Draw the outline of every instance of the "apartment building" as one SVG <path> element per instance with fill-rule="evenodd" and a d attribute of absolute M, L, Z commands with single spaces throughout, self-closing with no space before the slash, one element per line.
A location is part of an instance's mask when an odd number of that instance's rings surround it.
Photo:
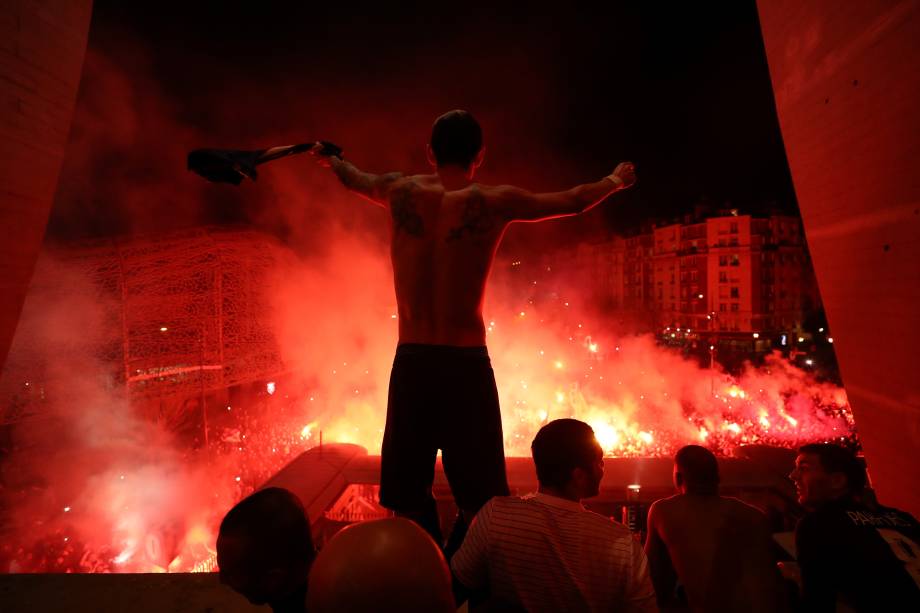
<path fill-rule="evenodd" d="M 555 263 L 556 272 L 576 280 L 608 308 L 647 313 L 657 331 L 668 328 L 735 336 L 756 333 L 760 336 L 794 330 L 800 327 L 805 309 L 817 307 L 820 302 L 799 219 L 793 216 L 773 215 L 764 217 L 738 214 L 734 211 L 723 215 L 654 227 L 650 232 L 575 247 L 564 254 L 547 254 L 542 261 Z"/>

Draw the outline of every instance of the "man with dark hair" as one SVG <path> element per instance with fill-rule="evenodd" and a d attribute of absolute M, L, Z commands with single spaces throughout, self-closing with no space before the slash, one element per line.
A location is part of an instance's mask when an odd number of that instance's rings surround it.
<path fill-rule="evenodd" d="M 430 145 L 431 155 L 434 159 L 436 166 L 456 165 L 462 168 L 469 167 L 476 159 L 482 149 L 482 131 L 477 121 L 467 111 L 455 110 L 440 116 L 433 126 Z"/>
<path fill-rule="evenodd" d="M 574 471 L 586 468 L 599 468 L 599 471 L 592 472 L 593 479 L 585 497 L 596 496 L 603 472 L 602 451 L 598 462 L 599 446 L 592 428 L 586 423 L 573 419 L 558 419 L 541 428 L 532 443 L 531 449 L 539 483 L 546 490 L 562 490 L 573 485 L 571 479 Z"/>
<path fill-rule="evenodd" d="M 484 505 L 470 527 L 468 535 L 450 564 L 459 584 L 476 593 L 486 592 L 504 607 L 522 608 L 528 611 L 655 611 L 655 599 L 643 550 L 625 527 L 583 507 L 580 500 L 598 495 L 604 470 L 603 453 L 590 426 L 574 419 L 560 419 L 549 423 L 540 430 L 531 446 L 539 484 L 538 493 L 522 497 L 496 497 Z"/>
<path fill-rule="evenodd" d="M 399 340 L 390 380 L 387 417 L 382 449 L 380 501 L 384 506 L 418 522 L 440 543 L 442 539 L 435 502 L 431 492 L 437 450 L 441 449 L 444 470 L 461 513 L 446 549 L 448 556 L 461 541 L 469 519 L 494 495 L 508 495 L 498 394 L 486 346 L 482 309 L 485 286 L 496 250 L 507 227 L 514 222 L 534 222 L 582 213 L 636 182 L 632 163 L 621 163 L 608 177 L 561 192 L 537 194 L 512 186 L 487 186 L 472 181 L 483 159 L 482 129 L 470 113 L 456 109 L 436 119 L 427 152 L 435 173 L 426 175 L 374 174 L 364 172 L 340 158 L 323 156 L 319 144 L 311 151 L 321 165 L 330 167 L 348 189 L 390 211 L 391 251 L 399 318 Z"/>
<path fill-rule="evenodd" d="M 805 609 L 809 611 L 833 611 L 839 601 L 858 611 L 920 611 L 920 524 L 909 514 L 890 508 L 876 506 L 871 508 L 859 500 L 867 484 L 865 469 L 853 452 L 834 444 L 811 444 L 800 447 L 790 479 L 796 484 L 799 501 L 809 512 L 797 525 L 795 535 L 797 560 L 800 566 Z"/>
<path fill-rule="evenodd" d="M 291 613 L 304 611 L 309 571 L 315 555 L 309 521 L 300 500 L 292 493 L 282 488 L 267 488 L 254 493 L 234 506 L 222 520 L 217 541 L 217 559 L 221 581 L 257 605 L 269 604 L 275 613 Z"/>
<path fill-rule="evenodd" d="M 648 513 L 648 534 L 645 547 L 659 604 L 662 608 L 688 606 L 693 611 L 783 611 L 783 602 L 780 578 L 771 555 L 771 537 L 766 518 L 761 511 L 734 498 L 720 496 L 718 461 L 709 450 L 697 445 L 688 445 L 679 450 L 675 457 L 673 477 L 678 494 L 655 502 Z"/>

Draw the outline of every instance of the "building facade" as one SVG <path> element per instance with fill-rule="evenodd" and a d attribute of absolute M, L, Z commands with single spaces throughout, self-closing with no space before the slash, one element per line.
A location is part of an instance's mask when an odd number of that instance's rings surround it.
<path fill-rule="evenodd" d="M 723 215 L 654 227 L 650 231 L 624 238 L 617 237 L 591 244 L 583 244 L 562 253 L 547 254 L 541 261 L 542 268 L 580 282 L 595 302 L 611 310 L 643 313 L 656 333 L 675 332 L 675 338 L 729 337 L 734 336 L 752 339 L 756 349 L 774 336 L 777 341 L 799 329 L 807 311 L 821 305 L 798 217 L 782 215 L 760 216 L 740 215 L 732 211 Z"/>

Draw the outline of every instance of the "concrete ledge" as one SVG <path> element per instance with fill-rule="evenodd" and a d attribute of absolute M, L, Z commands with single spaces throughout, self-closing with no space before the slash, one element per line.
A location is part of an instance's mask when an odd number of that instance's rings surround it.
<path fill-rule="evenodd" d="M 257 607 L 249 604 L 245 599 L 219 583 L 217 573 L 175 574 L 28 574 L 0 575 L 0 608 L 6 613 L 96 613 L 111 612 L 152 613 L 156 612 L 195 613 L 238 613 L 271 612 L 268 606 Z"/>

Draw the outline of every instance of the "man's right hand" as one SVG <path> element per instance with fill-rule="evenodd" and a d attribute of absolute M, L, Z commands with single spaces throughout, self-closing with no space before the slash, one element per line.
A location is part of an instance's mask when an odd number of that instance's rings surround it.
<path fill-rule="evenodd" d="M 628 161 L 620 163 L 609 177 L 613 182 L 619 185 L 621 189 L 630 188 L 636 181 L 635 167 L 633 163 Z"/>
<path fill-rule="evenodd" d="M 331 157 L 323 154 L 323 144 L 320 142 L 316 142 L 315 144 L 308 152 L 313 158 L 316 164 L 327 169 L 331 166 Z"/>

